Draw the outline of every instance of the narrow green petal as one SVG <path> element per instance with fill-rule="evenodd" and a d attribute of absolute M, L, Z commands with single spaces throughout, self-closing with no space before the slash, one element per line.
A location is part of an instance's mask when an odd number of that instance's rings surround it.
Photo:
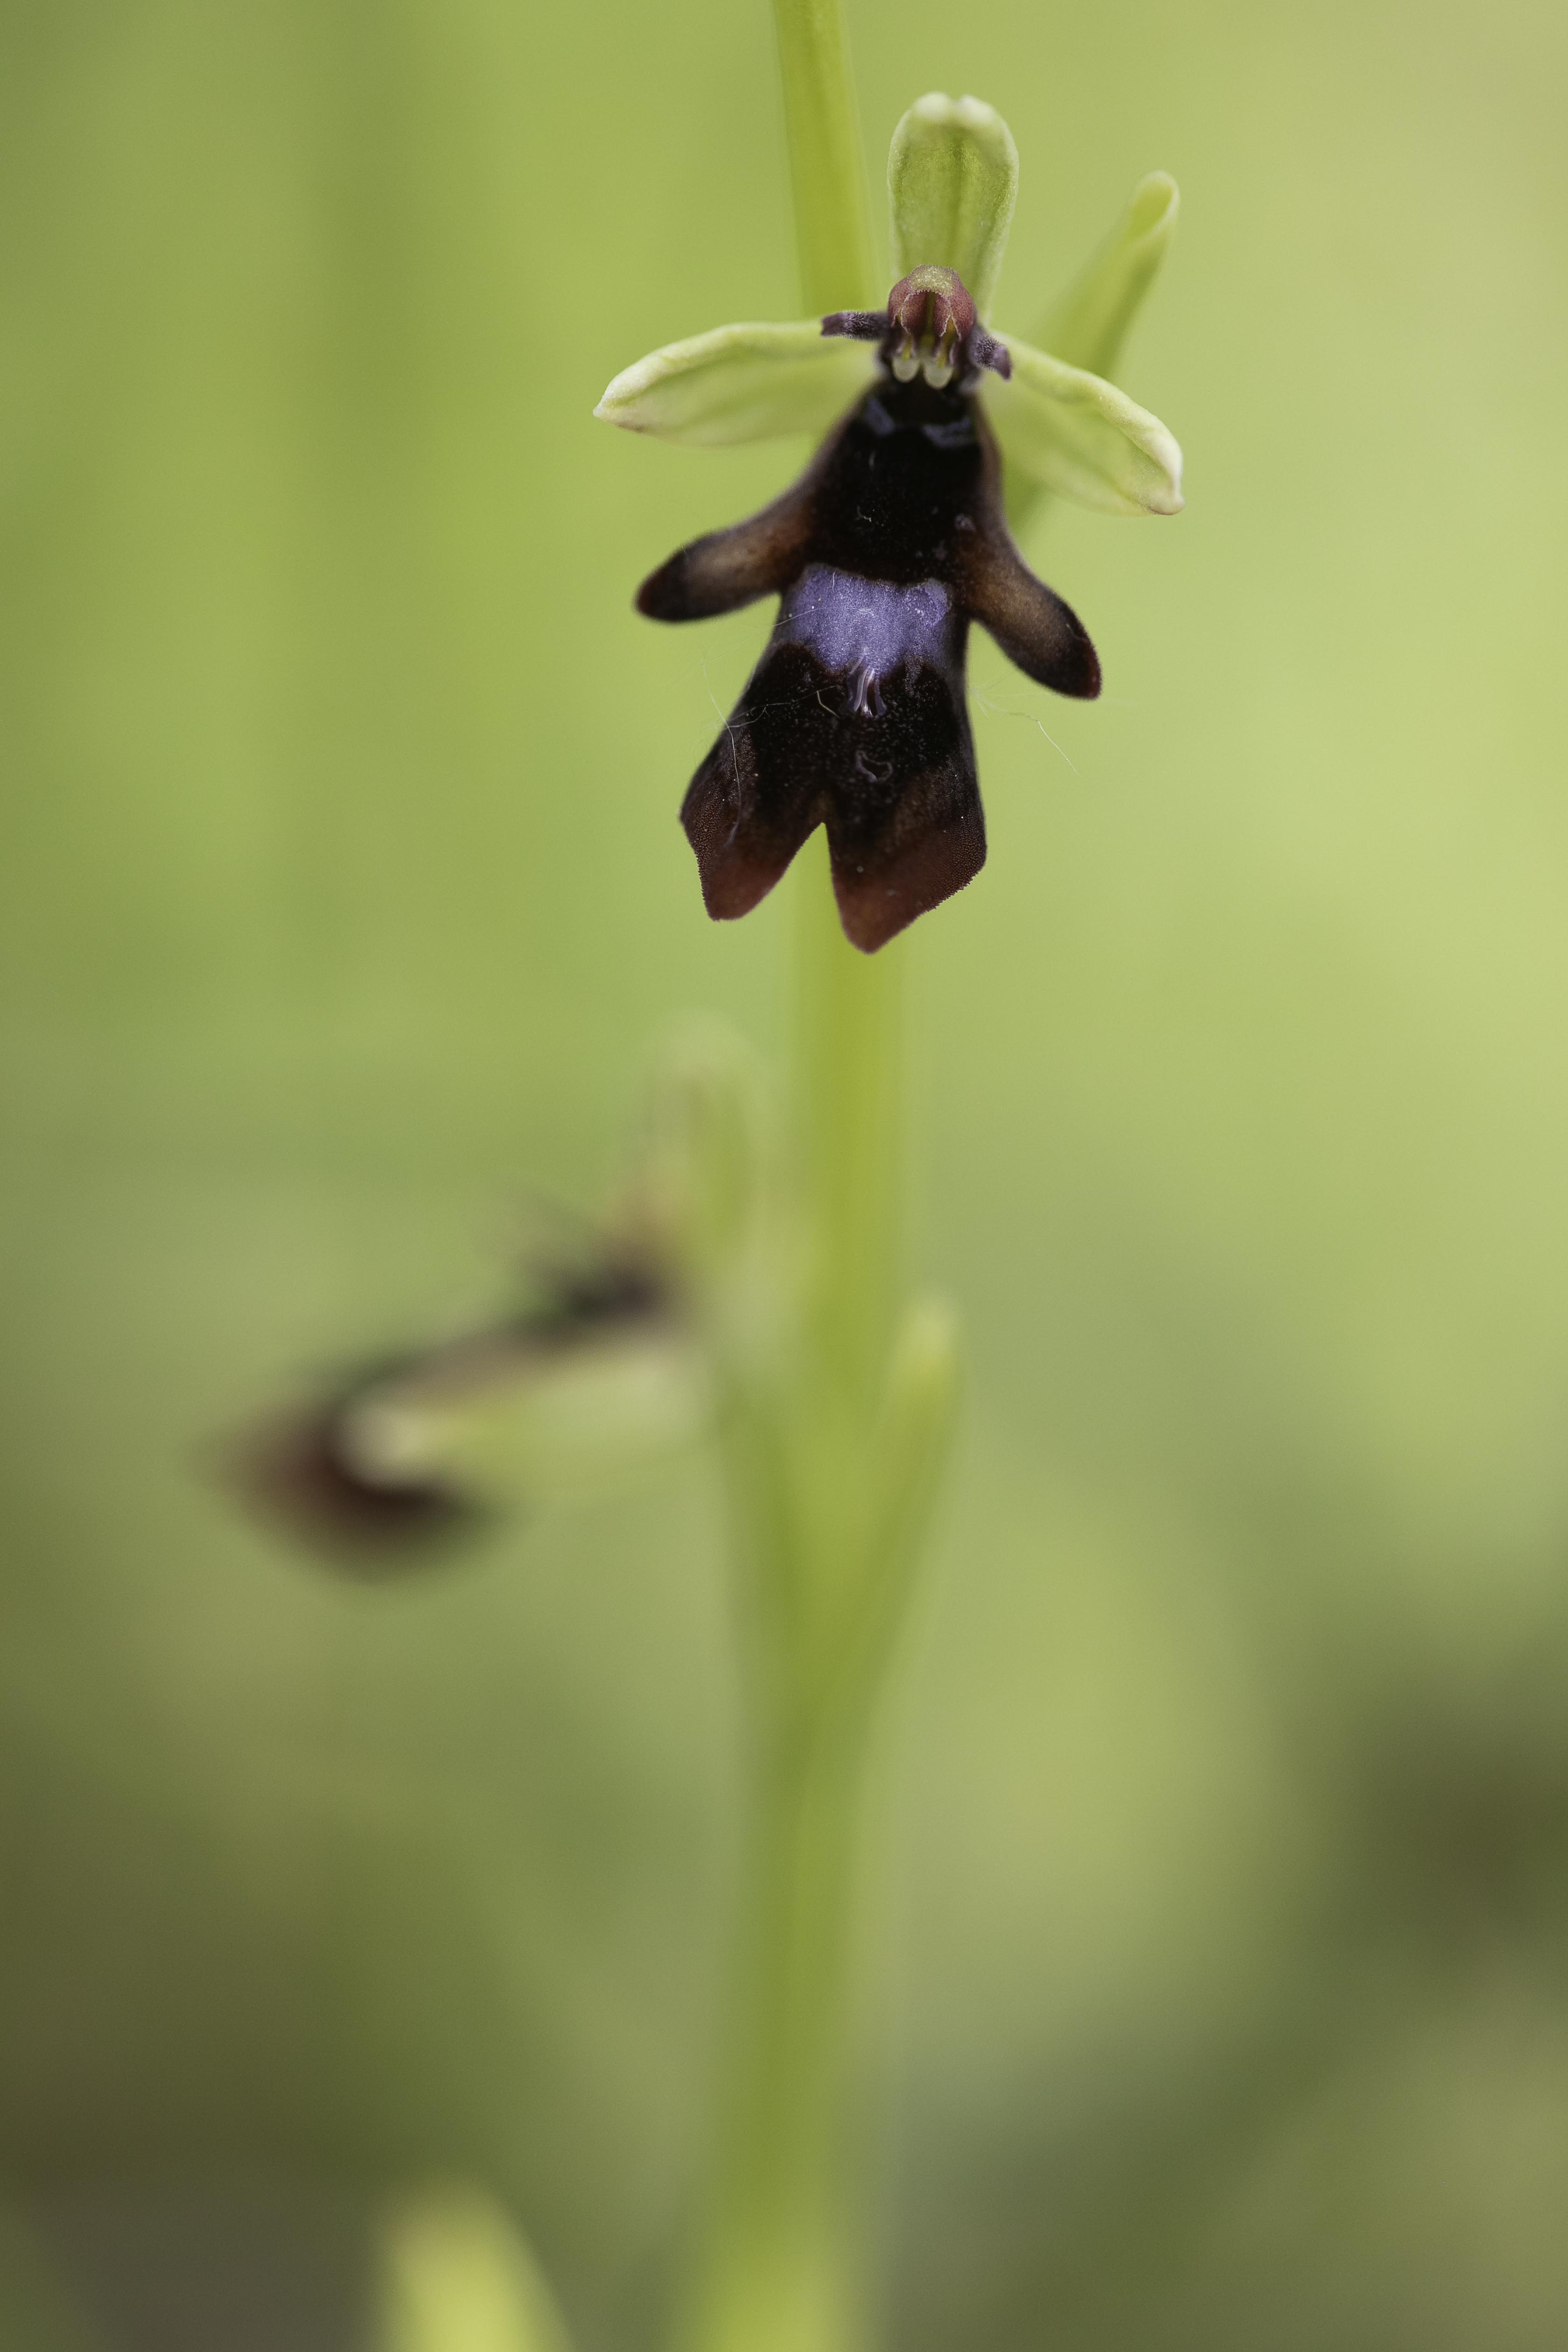
<path fill-rule="evenodd" d="M 1152 173 L 1139 183 L 1117 225 L 1073 285 L 1048 315 L 1037 341 L 1070 364 L 1106 377 L 1111 373 L 1129 327 L 1163 260 L 1173 236 L 1179 206 L 1177 184 L 1165 173 Z"/>
<path fill-rule="evenodd" d="M 926 264 L 953 268 L 967 288 L 982 318 L 986 318 L 1002 264 L 1016 196 L 1019 162 L 1012 133 L 996 110 L 972 96 L 954 100 L 940 92 L 921 97 L 906 112 L 894 133 L 888 164 L 894 280 Z"/>
<path fill-rule="evenodd" d="M 1181 450 L 1164 425 L 1108 382 L 1009 336 L 1002 337 L 1013 360 L 1011 379 L 987 378 L 983 396 L 1006 459 L 1046 488 L 1075 499 L 1085 505 L 1120 514 L 1173 514 L 1183 509 Z"/>
<path fill-rule="evenodd" d="M 872 347 L 839 337 L 825 337 L 816 319 L 788 323 L 741 322 L 662 347 L 618 374 L 593 413 L 603 421 L 691 446 L 721 446 L 800 433 L 821 434 L 852 404 L 871 379 L 876 362 Z"/>

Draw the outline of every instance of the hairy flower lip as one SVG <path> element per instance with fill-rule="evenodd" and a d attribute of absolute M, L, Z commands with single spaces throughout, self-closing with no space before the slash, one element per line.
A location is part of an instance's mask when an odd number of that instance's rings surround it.
<path fill-rule="evenodd" d="M 841 920 L 851 943 L 869 953 L 972 880 L 985 860 L 985 834 L 964 691 L 967 632 L 978 621 L 1028 676 L 1063 694 L 1091 699 L 1100 691 L 1100 665 L 1086 631 L 1068 607 L 1026 569 L 1007 531 L 1002 510 L 999 457 L 982 409 L 958 384 L 881 373 L 790 490 L 758 515 L 683 547 L 641 585 L 637 604 L 647 616 L 672 622 L 712 616 L 773 593 L 782 599 L 773 632 L 743 694 L 689 788 L 681 813 L 711 917 L 732 920 L 749 912 L 777 882 L 812 830 L 825 825 Z"/>

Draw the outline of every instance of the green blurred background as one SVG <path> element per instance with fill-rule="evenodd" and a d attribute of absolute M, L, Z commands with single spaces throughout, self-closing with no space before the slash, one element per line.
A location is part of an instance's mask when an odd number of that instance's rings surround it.
<path fill-rule="evenodd" d="M 333 1579 L 235 1512 L 210 1470 L 216 1442 L 320 1370 L 493 1306 L 526 1195 L 600 1198 L 671 1021 L 712 1007 L 783 1050 L 789 907 L 709 926 L 675 810 L 767 624 L 758 612 L 677 635 L 635 619 L 631 589 L 673 545 L 770 496 L 798 452 L 679 453 L 592 424 L 604 382 L 657 341 L 798 307 L 764 0 L 553 10 L 495 0 L 4 0 L 0 155 L 5 1291 L 0 2340 L 25 2352 L 358 2347 L 374 2199 L 432 2172 L 488 2183 L 521 2215 L 588 2352 L 652 2344 L 700 2151 L 727 1882 L 733 1733 L 719 1507 L 700 1459 L 501 1528 L 447 1574 L 379 1589 Z M 992 864 L 910 940 L 920 1265 L 965 1311 L 972 1409 L 888 1771 L 866 2065 L 893 2116 L 878 2220 L 889 2341 L 910 2352 L 1556 2352 L 1568 2327 L 1568 807 L 1563 797 L 1565 22 L 1544 0 L 853 4 L 859 89 L 872 158 L 919 91 L 974 89 L 1009 116 L 1024 174 L 999 316 L 1025 331 L 1152 166 L 1182 183 L 1179 244 L 1120 373 L 1187 447 L 1189 511 L 1142 525 L 1052 509 L 1030 546 L 1101 646 L 1107 701 L 1053 703 L 981 646 L 973 667 Z"/>

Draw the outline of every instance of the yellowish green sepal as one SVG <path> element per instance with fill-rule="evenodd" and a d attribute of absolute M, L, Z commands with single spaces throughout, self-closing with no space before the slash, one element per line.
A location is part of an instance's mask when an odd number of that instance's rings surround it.
<path fill-rule="evenodd" d="M 820 319 L 791 322 L 739 322 L 664 346 L 623 371 L 611 383 L 593 414 L 603 421 L 690 446 L 723 446 L 797 434 L 822 435 L 867 387 L 875 373 L 875 356 L 865 344 L 823 336 Z"/>
<path fill-rule="evenodd" d="M 491 1378 L 476 1377 L 468 1388 L 445 1388 L 437 1378 L 423 1386 L 416 1374 L 369 1391 L 343 1412 L 339 1442 L 346 1467 L 380 1491 L 431 1483 L 492 1506 L 560 1504 L 646 1470 L 705 1434 L 710 1423 L 711 1395 L 700 1353 L 679 1326 L 651 1321 L 617 1338 L 530 1359 L 518 1349 L 509 1361 L 500 1349 Z"/>
<path fill-rule="evenodd" d="M 406 2200 L 391 2213 L 382 2235 L 381 2309 L 375 2352 L 570 2352 L 569 2339 L 550 2293 L 526 2244 L 497 2205 L 474 2191 L 440 2189 Z"/>
<path fill-rule="evenodd" d="M 1066 294 L 1048 313 L 1037 340 L 1046 349 L 1070 364 L 1106 377 L 1111 374 L 1128 331 L 1173 242 L 1179 208 L 1178 186 L 1169 174 L 1156 171 L 1138 183 L 1118 224 Z"/>
<path fill-rule="evenodd" d="M 1177 513 L 1183 509 L 1181 448 L 1165 426 L 1110 383 L 1010 336 L 1003 337 L 1013 363 L 1010 379 L 988 378 L 984 397 L 1006 461 L 1043 487 L 1104 511 L 1126 515 Z"/>
<path fill-rule="evenodd" d="M 893 135 L 888 165 L 894 279 L 927 264 L 953 269 L 966 287 L 983 320 L 987 316 L 1005 253 L 1019 183 L 1017 152 L 1007 124 L 994 109 L 974 98 L 931 93 L 917 100 L 903 116 Z"/>

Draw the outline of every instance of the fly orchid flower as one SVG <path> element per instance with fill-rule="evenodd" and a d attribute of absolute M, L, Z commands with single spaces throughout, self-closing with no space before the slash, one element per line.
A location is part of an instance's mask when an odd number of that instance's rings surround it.
<path fill-rule="evenodd" d="M 782 599 L 772 635 L 734 711 L 689 785 L 681 812 L 712 918 L 739 918 L 771 890 L 816 825 L 826 824 L 839 916 L 851 943 L 869 952 L 973 879 L 985 859 L 984 828 L 965 698 L 966 635 L 977 621 L 1027 676 L 1059 693 L 1089 699 L 1100 691 L 1100 662 L 1074 612 L 1026 568 L 1009 533 L 1003 501 L 1003 459 L 1023 482 L 1120 515 L 1180 511 L 1181 451 L 1166 428 L 1104 378 L 1173 230 L 1177 191 L 1163 173 L 1142 182 L 1116 229 L 1047 325 L 1056 356 L 985 325 L 1016 202 L 1018 158 L 1008 127 L 989 105 L 935 94 L 918 100 L 894 132 L 889 169 L 895 283 L 884 311 L 840 311 L 818 321 L 732 325 L 657 351 L 613 380 L 595 413 L 608 422 L 690 446 L 720 446 L 832 427 L 802 477 L 760 514 L 686 545 L 643 583 L 637 602 L 644 614 L 671 622 L 713 617 L 773 593 Z"/>

